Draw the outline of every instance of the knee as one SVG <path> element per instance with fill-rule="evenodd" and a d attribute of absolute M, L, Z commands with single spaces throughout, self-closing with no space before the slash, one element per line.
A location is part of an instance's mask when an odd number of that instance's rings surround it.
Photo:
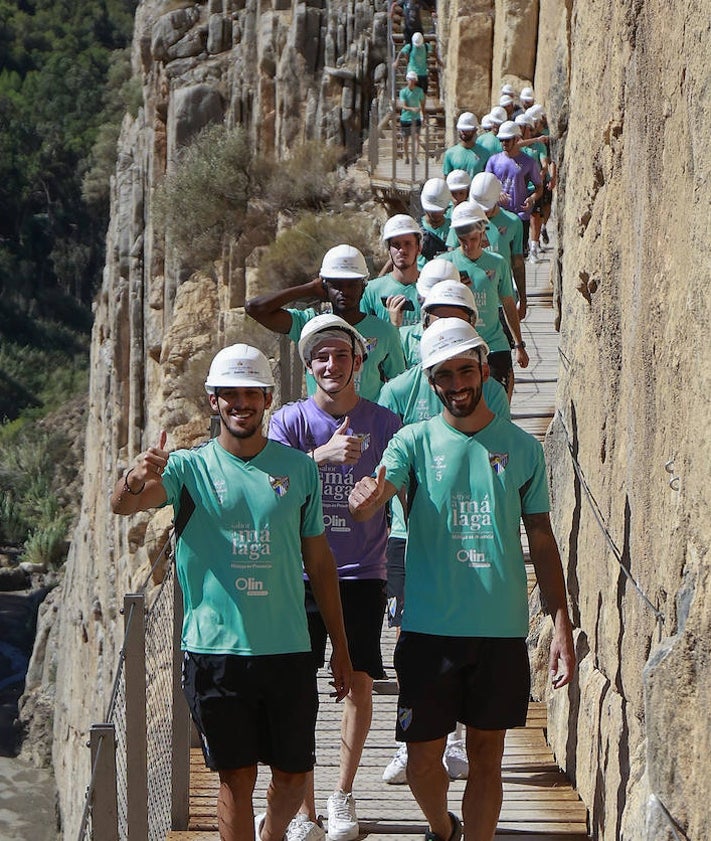
<path fill-rule="evenodd" d="M 372 696 L 373 680 L 368 673 L 360 671 L 353 671 L 351 688 L 348 695 L 349 700 L 357 706 L 372 705 Z"/>
<path fill-rule="evenodd" d="M 306 784 L 308 776 L 308 772 L 300 773 L 289 773 L 272 768 L 272 785 L 275 790 L 281 794 L 291 797 L 303 798 L 306 788 Z"/>

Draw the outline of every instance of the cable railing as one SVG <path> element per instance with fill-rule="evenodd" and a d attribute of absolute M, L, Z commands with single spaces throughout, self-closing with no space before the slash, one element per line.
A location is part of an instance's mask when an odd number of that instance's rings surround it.
<path fill-rule="evenodd" d="M 180 686 L 181 663 L 180 634 L 182 619 L 182 597 L 176 578 L 170 550 L 173 538 L 171 533 L 139 591 L 124 596 L 124 637 L 111 695 L 104 722 L 95 724 L 90 728 L 91 770 L 77 841 L 160 841 L 170 829 L 186 829 L 188 821 L 190 720 Z M 148 585 L 159 565 L 167 559 L 166 572 L 156 591 L 147 596 Z"/>

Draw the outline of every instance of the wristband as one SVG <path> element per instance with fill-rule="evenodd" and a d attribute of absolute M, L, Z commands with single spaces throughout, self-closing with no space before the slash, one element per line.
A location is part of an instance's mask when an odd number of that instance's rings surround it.
<path fill-rule="evenodd" d="M 128 479 L 130 475 L 134 468 L 129 469 L 124 477 L 124 487 L 123 489 L 132 495 L 140 495 L 145 487 L 145 481 L 139 490 L 135 491 L 131 489 L 128 483 Z"/>
<path fill-rule="evenodd" d="M 517 349 L 525 349 L 526 345 L 525 341 L 521 341 L 520 343 L 514 345 L 514 348 Z"/>

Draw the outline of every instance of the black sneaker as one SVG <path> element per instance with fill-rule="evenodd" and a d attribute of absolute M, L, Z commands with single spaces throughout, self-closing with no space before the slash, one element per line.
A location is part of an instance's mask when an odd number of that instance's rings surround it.
<path fill-rule="evenodd" d="M 446 841 L 459 841 L 462 837 L 462 827 L 461 822 L 455 814 L 448 812 L 449 816 L 452 822 L 452 831 L 449 837 Z M 444 841 L 433 832 L 429 831 L 425 835 L 425 841 Z"/>
<path fill-rule="evenodd" d="M 548 234 L 545 226 L 542 226 L 540 234 L 541 234 L 541 238 L 544 244 L 548 245 L 549 243 L 549 236 Z"/>

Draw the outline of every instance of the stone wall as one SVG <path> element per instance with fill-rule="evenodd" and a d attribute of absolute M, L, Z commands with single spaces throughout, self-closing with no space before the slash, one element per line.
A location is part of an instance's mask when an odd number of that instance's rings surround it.
<path fill-rule="evenodd" d="M 588 807 L 596 836 L 603 839 L 672 839 L 657 803 L 662 803 L 690 838 L 704 838 L 711 821 L 705 790 L 710 724 L 708 521 L 708 371 L 703 365 L 710 301 L 705 277 L 709 264 L 709 149 L 704 131 L 709 110 L 708 13 L 700 2 L 527 0 L 441 0 L 439 19 L 449 121 L 466 108 L 484 114 L 503 81 L 532 82 L 548 109 L 561 165 L 557 210 L 559 244 L 553 276 L 561 330 L 559 413 L 548 438 L 556 533 L 563 553 L 581 663 L 577 682 L 551 699 L 549 735 L 560 763 L 573 777 Z M 66 838 L 75 838 L 89 769 L 87 729 L 105 715 L 122 636 L 121 597 L 141 583 L 169 525 L 169 512 L 119 519 L 109 513 L 109 492 L 124 467 L 166 427 L 169 448 L 189 445 L 207 436 L 207 407 L 201 385 L 213 351 L 240 335 L 282 358 L 282 387 L 295 386 L 286 348 L 246 318 L 242 307 L 251 276 L 252 240 L 227 244 L 212 273 L 185 276 L 152 228 L 152 191 L 181 145 L 210 120 L 245 124 L 256 147 L 284 154 L 301 138 L 322 137 L 358 152 L 370 101 L 382 94 L 385 28 L 385 3 L 224 0 L 185 4 L 146 0 L 137 11 L 133 64 L 144 85 L 144 108 L 123 129 L 116 170 L 104 281 L 96 305 L 82 510 L 61 590 L 53 598 L 41 636 L 47 661 L 33 667 L 55 707 L 53 757 Z M 545 681 L 537 674 L 536 691 L 546 696 Z M 599 524 L 588 500 L 588 489 L 597 504 Z M 28 708 L 45 709 L 39 697 Z"/>

